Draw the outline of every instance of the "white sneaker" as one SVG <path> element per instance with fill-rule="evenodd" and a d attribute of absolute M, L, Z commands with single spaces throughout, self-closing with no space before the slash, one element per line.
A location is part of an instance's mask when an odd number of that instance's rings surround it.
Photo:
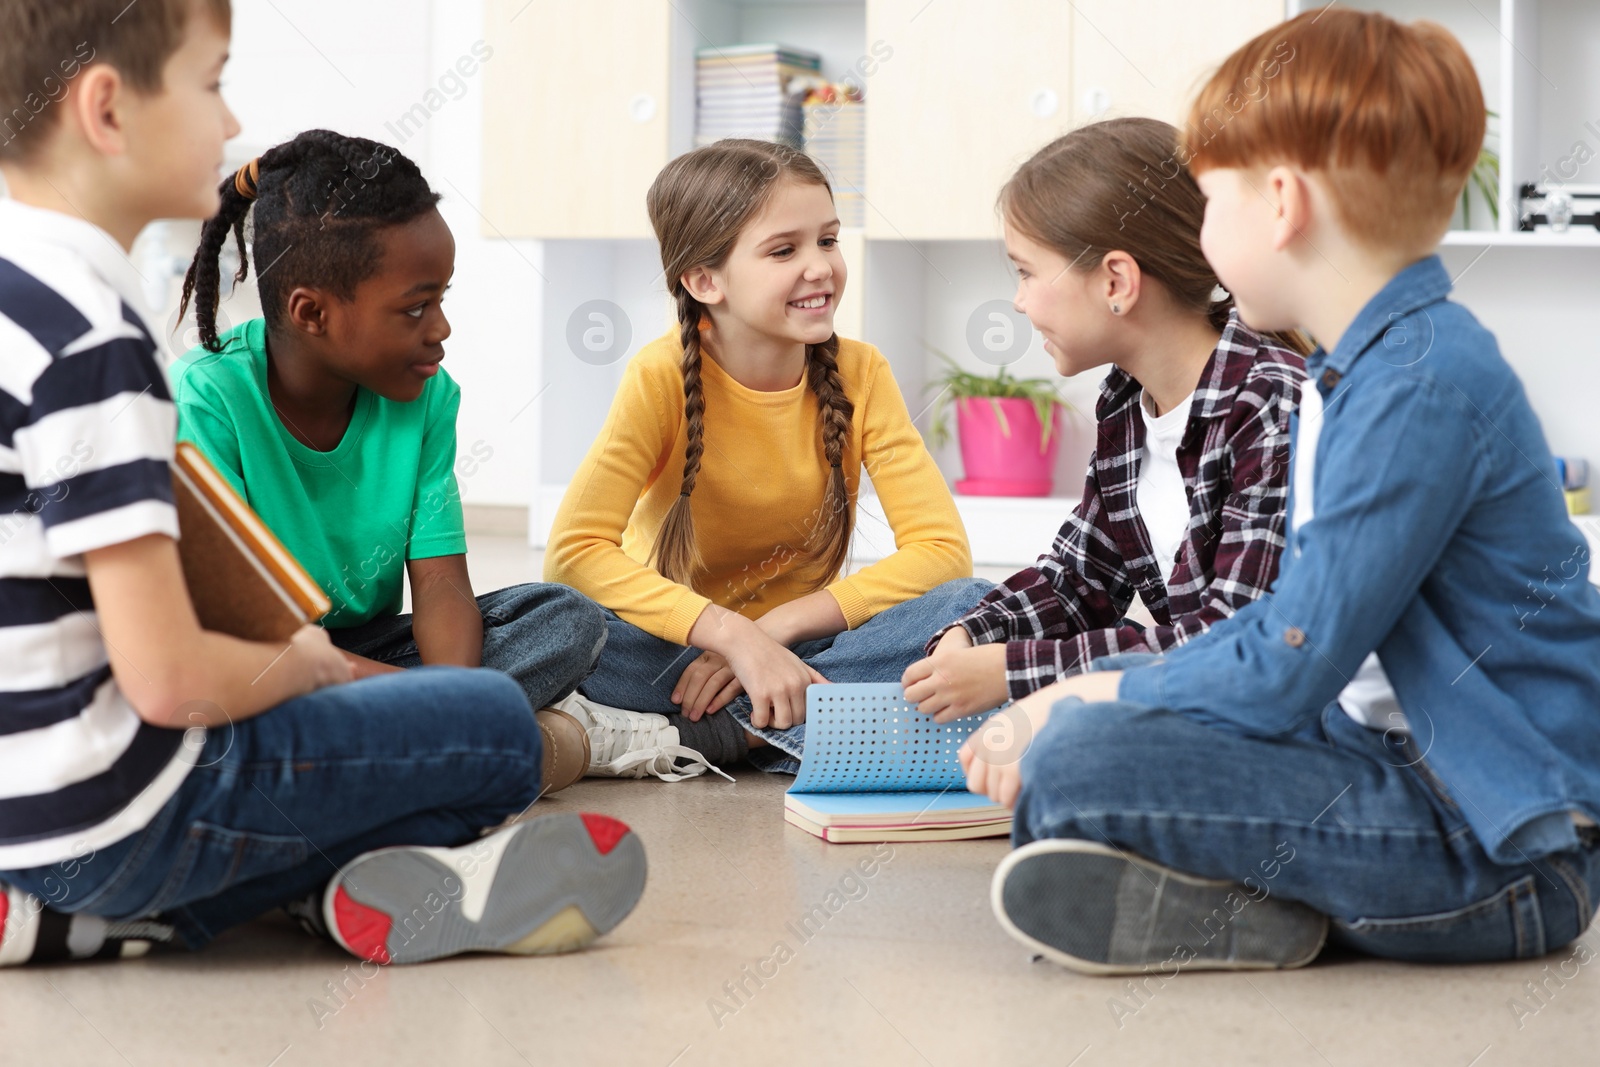
<path fill-rule="evenodd" d="M 337 944 L 358 957 L 384 965 L 418 963 L 467 952 L 497 952 L 522 955 L 542 955 L 575 951 L 617 926 L 634 908 L 645 889 L 648 863 L 643 845 L 627 825 L 605 815 L 562 813 L 528 819 L 458 847 L 389 847 L 355 857 L 330 880 L 322 895 L 322 923 Z"/>
<path fill-rule="evenodd" d="M 588 776 L 641 778 L 653 776 L 663 781 L 675 782 L 702 775 L 709 770 L 733 782 L 733 778 L 709 762 L 702 754 L 679 743 L 679 734 L 666 715 L 625 710 L 596 703 L 575 692 L 550 706 L 571 716 L 582 724 L 590 740 L 591 754 Z"/>

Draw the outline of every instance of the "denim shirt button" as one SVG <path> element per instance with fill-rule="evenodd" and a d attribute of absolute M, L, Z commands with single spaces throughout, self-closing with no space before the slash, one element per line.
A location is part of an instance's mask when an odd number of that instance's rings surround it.
<path fill-rule="evenodd" d="M 1321 383 L 1324 388 L 1331 390 L 1341 381 L 1342 375 L 1335 369 L 1330 368 L 1325 371 L 1321 377 Z"/>
<path fill-rule="evenodd" d="M 1293 648 L 1299 648 L 1305 643 L 1306 637 L 1303 631 L 1297 627 L 1291 626 L 1284 631 L 1283 638 L 1286 644 Z"/>

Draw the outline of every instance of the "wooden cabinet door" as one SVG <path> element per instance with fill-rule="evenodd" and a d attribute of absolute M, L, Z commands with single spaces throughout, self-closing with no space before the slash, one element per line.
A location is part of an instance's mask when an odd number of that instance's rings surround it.
<path fill-rule="evenodd" d="M 483 213 L 485 236 L 538 238 L 650 238 L 644 193 L 668 157 L 669 1 L 661 0 L 486 0 L 485 40 L 495 52 L 485 64 Z"/>
<path fill-rule="evenodd" d="M 867 45 L 880 64 L 864 85 L 867 103 L 867 237 L 882 239 L 995 238 L 1000 232 L 995 207 L 996 194 L 1018 164 L 1070 124 L 1071 3 L 1059 0 L 867 0 Z"/>
<path fill-rule="evenodd" d="M 1236 48 L 1284 18 L 1284 0 L 1137 0 L 1073 0 L 1072 113 L 1078 123 L 1099 116 L 1139 115 L 1159 118 L 1181 127 L 1192 98 L 1219 63 Z"/>

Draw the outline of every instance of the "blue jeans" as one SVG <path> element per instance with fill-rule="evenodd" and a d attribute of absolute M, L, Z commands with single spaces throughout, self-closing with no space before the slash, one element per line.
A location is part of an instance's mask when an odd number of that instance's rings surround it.
<path fill-rule="evenodd" d="M 829 637 L 796 643 L 790 650 L 832 682 L 843 683 L 898 681 L 908 666 L 923 657 L 925 643 L 935 633 L 974 606 L 993 585 L 984 579 L 966 578 L 949 581 L 919 597 L 887 609 L 860 626 Z M 628 623 L 606 609 L 607 638 L 597 668 L 578 688 L 592 701 L 629 710 L 674 715 L 681 711 L 669 698 L 682 673 L 702 650 L 671 643 Z M 752 727 L 749 697 L 742 695 L 726 706 L 750 732 L 760 735 L 784 755 L 769 764 L 758 757 L 755 761 L 769 770 L 795 774 L 804 749 L 805 724 L 782 730 Z"/>
<path fill-rule="evenodd" d="M 127 920 L 161 914 L 189 948 L 198 948 L 222 931 L 317 890 L 351 859 L 367 851 L 393 845 L 457 846 L 529 807 L 539 794 L 543 743 L 529 704 L 516 684 L 496 671 L 432 667 L 324 688 L 232 726 L 210 728 L 196 764 L 176 793 L 143 830 L 87 856 L 45 867 L 0 873 L 0 880 L 35 894 L 56 910 Z"/>
<path fill-rule="evenodd" d="M 1257 900 L 1264 891 L 1302 902 L 1331 917 L 1330 941 L 1373 955 L 1416 961 L 1469 961 L 1538 957 L 1574 940 L 1590 926 L 1600 885 L 1600 832 L 1580 830 L 1580 848 L 1510 865 L 1491 862 L 1461 813 L 1472 798 L 1453 795 L 1428 766 L 1417 740 L 1367 729 L 1330 704 L 1317 723 L 1286 739 L 1252 738 L 1169 711 L 1126 702 L 1088 703 L 1072 697 L 1055 704 L 1050 720 L 1022 758 L 1023 786 L 1014 821 L 1014 845 L 1050 837 L 1104 841 L 1191 874 L 1242 882 Z"/>
<path fill-rule="evenodd" d="M 522 688 L 531 706 L 544 708 L 573 692 L 581 680 L 595 667 L 607 635 L 606 621 L 594 602 L 566 586 L 550 583 L 529 583 L 509 587 L 475 597 L 483 619 L 484 641 L 481 665 L 510 675 Z M 410 614 L 377 617 L 359 626 L 328 631 L 336 646 L 374 660 L 402 668 L 421 666 Z"/>

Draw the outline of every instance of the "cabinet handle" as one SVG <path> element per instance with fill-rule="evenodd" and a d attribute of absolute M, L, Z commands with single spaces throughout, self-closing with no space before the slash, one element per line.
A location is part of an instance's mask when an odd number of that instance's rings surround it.
<path fill-rule="evenodd" d="M 1029 99 L 1030 109 L 1035 116 L 1041 119 L 1046 119 L 1055 115 L 1059 107 L 1059 97 L 1054 89 L 1047 87 L 1042 87 L 1033 91 Z"/>
<path fill-rule="evenodd" d="M 633 96 L 628 103 L 628 113 L 633 122 L 640 124 L 645 124 L 655 117 L 657 108 L 655 99 L 651 94 L 642 92 Z"/>
<path fill-rule="evenodd" d="M 1082 103 L 1083 109 L 1087 117 L 1095 117 L 1109 110 L 1111 103 L 1111 95 L 1108 90 L 1102 87 L 1096 86 L 1088 89 L 1083 93 Z"/>

